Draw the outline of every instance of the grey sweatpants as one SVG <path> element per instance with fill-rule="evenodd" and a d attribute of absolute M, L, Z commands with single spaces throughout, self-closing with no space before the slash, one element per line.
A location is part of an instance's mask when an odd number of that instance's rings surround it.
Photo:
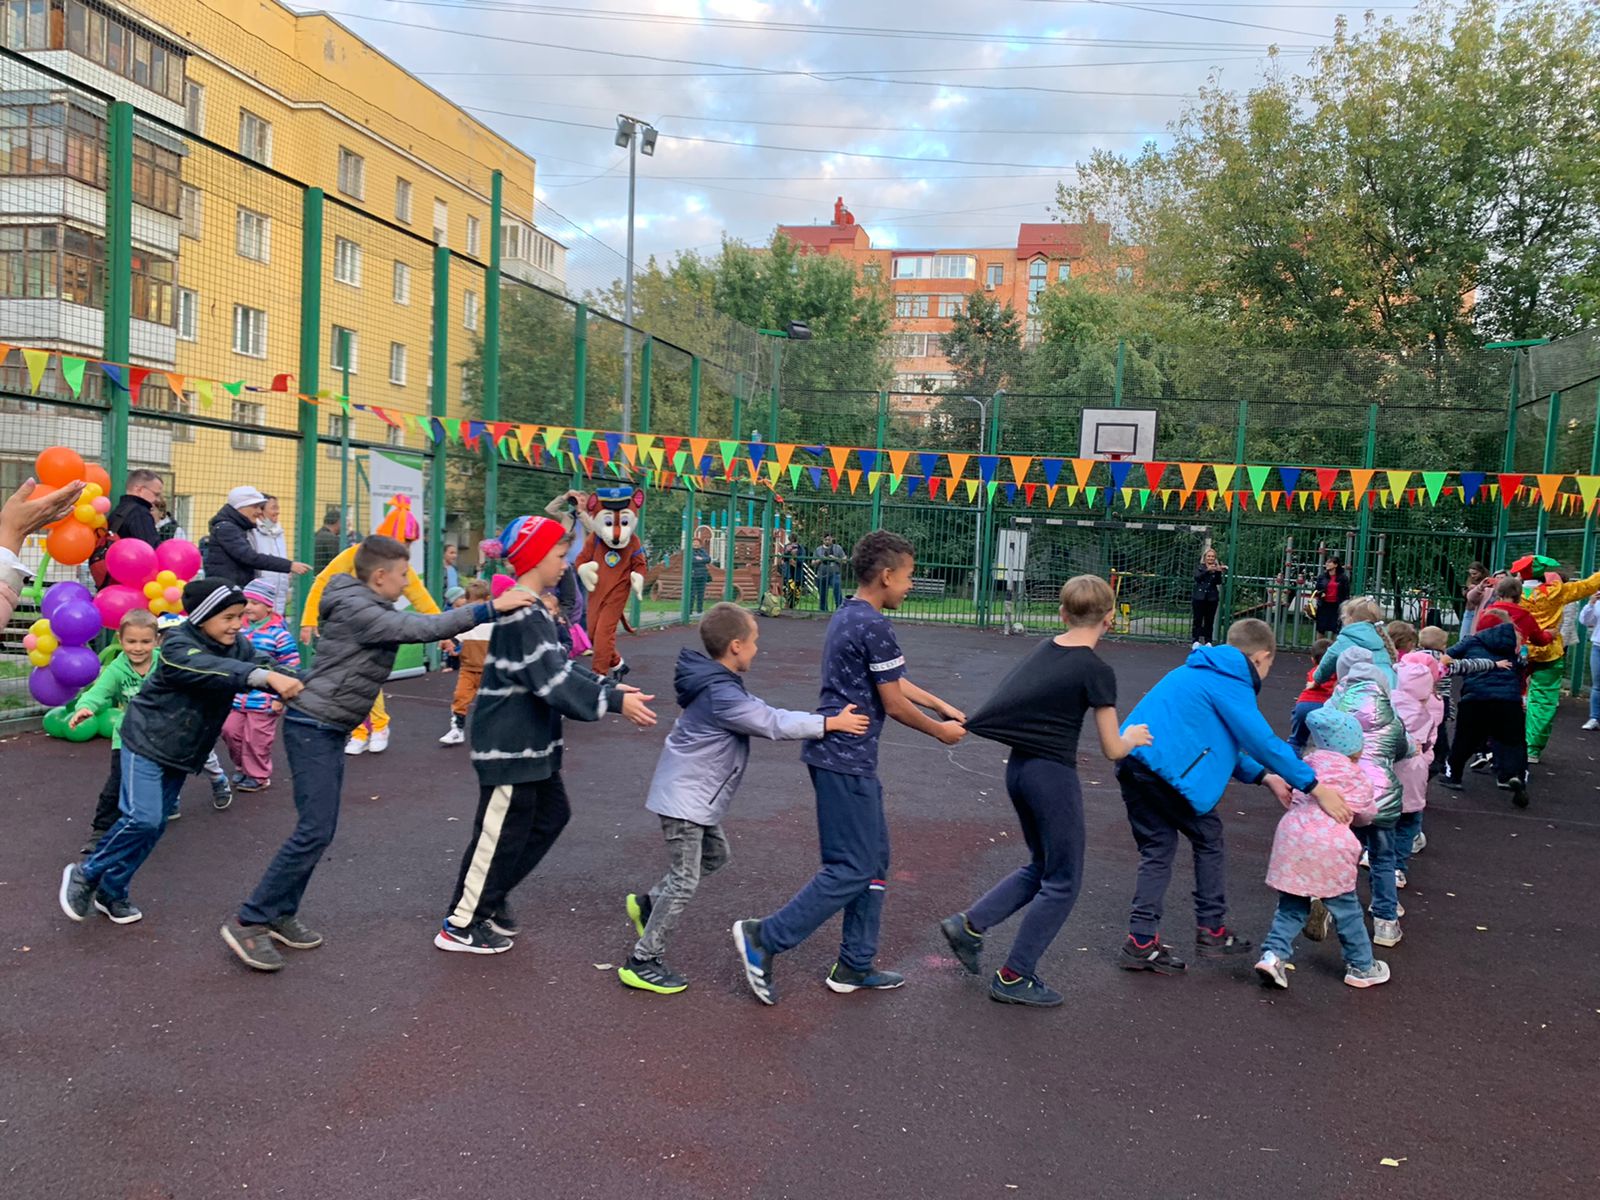
<path fill-rule="evenodd" d="M 728 840 L 719 825 L 704 826 L 687 820 L 663 816 L 660 820 L 670 856 L 669 871 L 650 892 L 651 906 L 650 917 L 643 936 L 634 947 L 633 957 L 643 960 L 659 960 L 663 956 L 667 938 L 698 887 L 701 877 L 723 868 L 731 858 Z"/>

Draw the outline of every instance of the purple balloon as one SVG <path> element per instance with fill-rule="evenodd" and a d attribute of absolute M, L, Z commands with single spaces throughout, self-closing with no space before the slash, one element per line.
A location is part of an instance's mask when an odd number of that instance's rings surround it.
<path fill-rule="evenodd" d="M 100 613 L 91 600 L 86 598 L 81 601 L 68 603 L 59 606 L 50 618 L 52 631 L 64 647 L 84 647 L 103 628 Z"/>
<path fill-rule="evenodd" d="M 59 683 L 75 691 L 87 686 L 98 676 L 101 664 L 97 655 L 87 647 L 77 646 L 61 646 L 55 652 L 48 668 Z"/>
<path fill-rule="evenodd" d="M 54 708 L 71 702 L 75 695 L 75 689 L 68 687 L 54 676 L 52 667 L 36 668 L 30 673 L 28 684 L 30 693 L 36 702 L 47 708 Z"/>
<path fill-rule="evenodd" d="M 57 609 L 76 603 L 92 604 L 93 597 L 91 592 L 81 584 L 70 581 L 53 584 L 46 590 L 40 606 L 41 617 L 52 620 Z"/>

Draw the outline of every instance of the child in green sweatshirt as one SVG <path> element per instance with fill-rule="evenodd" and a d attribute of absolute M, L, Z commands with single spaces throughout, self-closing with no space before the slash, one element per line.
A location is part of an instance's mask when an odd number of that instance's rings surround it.
<path fill-rule="evenodd" d="M 157 618 L 146 609 L 132 609 L 124 615 L 118 629 L 118 640 L 121 651 L 103 667 L 99 676 L 78 698 L 68 726 L 75 728 L 103 713 L 109 715 L 112 745 L 110 771 L 98 798 L 89 838 L 79 851 L 86 856 L 93 852 L 102 836 L 116 821 L 119 815 L 119 795 L 121 780 L 121 720 L 128 701 L 138 692 L 155 663 L 157 654 Z"/>

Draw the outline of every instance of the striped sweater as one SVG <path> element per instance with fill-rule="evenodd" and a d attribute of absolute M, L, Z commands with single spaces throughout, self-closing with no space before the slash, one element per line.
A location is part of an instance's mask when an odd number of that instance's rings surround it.
<path fill-rule="evenodd" d="M 548 778 L 561 770 L 563 716 L 590 722 L 620 709 L 623 694 L 617 686 L 567 657 L 557 624 L 544 607 L 537 604 L 502 618 L 493 628 L 471 728 L 471 759 L 482 786 L 493 787 L 533 782 Z"/>
<path fill-rule="evenodd" d="M 274 663 L 271 669 L 290 674 L 298 674 L 301 660 L 297 644 L 281 616 L 274 614 L 267 619 L 242 631 L 240 636 L 247 638 L 253 646 Z M 276 693 L 263 690 L 254 690 L 248 693 L 235 695 L 232 706 L 235 711 L 269 711 L 278 698 Z"/>

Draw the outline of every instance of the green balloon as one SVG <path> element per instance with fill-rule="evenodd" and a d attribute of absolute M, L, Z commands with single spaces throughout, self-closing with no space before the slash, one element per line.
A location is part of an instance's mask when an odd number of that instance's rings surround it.
<path fill-rule="evenodd" d="M 66 707 L 55 707 L 45 713 L 42 722 L 44 732 L 49 736 L 56 738 L 67 739 L 71 733 L 68 728 L 67 723 L 70 713 Z"/>
<path fill-rule="evenodd" d="M 87 742 L 102 734 L 101 722 L 107 714 L 101 714 L 98 718 L 85 721 L 75 729 L 69 728 L 68 722 L 75 709 L 70 706 L 61 706 L 48 711 L 43 718 L 43 728 L 47 735 L 77 743 Z"/>
<path fill-rule="evenodd" d="M 97 714 L 93 724 L 97 735 L 107 738 L 111 738 L 118 727 L 119 723 L 116 712 L 108 709 Z"/>

